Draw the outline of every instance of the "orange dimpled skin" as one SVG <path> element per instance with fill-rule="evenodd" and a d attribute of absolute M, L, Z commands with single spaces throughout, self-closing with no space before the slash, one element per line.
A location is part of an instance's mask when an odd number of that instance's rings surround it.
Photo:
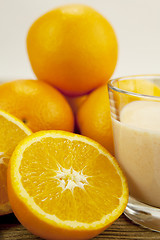
<path fill-rule="evenodd" d="M 35 80 L 16 80 L 16 81 L 5 83 L 0 86 L 0 109 L 4 110 L 12 114 L 21 120 L 34 132 L 42 130 L 60 130 L 73 131 L 74 127 L 74 119 L 72 111 L 69 105 L 66 100 L 60 92 L 49 85 L 43 82 Z"/>
<path fill-rule="evenodd" d="M 84 103 L 80 108 L 77 114 L 77 122 L 81 132 L 81 134 L 89 137 L 95 140 L 104 146 L 110 153 L 114 154 L 113 136 L 112 129 L 111 117 L 110 112 L 110 108 L 108 92 L 107 85 L 105 85 L 101 87 L 92 92 Z"/>
<path fill-rule="evenodd" d="M 38 79 L 48 82 L 60 90 L 65 94 L 71 96 L 76 96 L 85 94 L 98 87 L 108 81 L 114 70 L 116 65 L 118 49 L 116 36 L 112 27 L 108 21 L 100 14 L 90 7 L 83 5 L 73 4 L 75 5 L 66 5 L 53 10 L 45 14 L 35 21 L 29 30 L 27 38 L 27 47 L 29 58 L 32 68 Z"/>

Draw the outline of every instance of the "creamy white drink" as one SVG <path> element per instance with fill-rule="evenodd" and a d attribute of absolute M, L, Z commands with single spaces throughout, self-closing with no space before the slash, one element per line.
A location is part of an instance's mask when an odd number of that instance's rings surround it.
<path fill-rule="evenodd" d="M 126 175 L 128 180 L 129 186 L 130 195 L 140 201 L 153 206 L 160 207 L 160 102 L 144 101 L 136 101 L 128 104 L 124 107 L 120 113 L 120 122 L 112 118 L 113 129 L 115 148 L 115 155 Z"/>

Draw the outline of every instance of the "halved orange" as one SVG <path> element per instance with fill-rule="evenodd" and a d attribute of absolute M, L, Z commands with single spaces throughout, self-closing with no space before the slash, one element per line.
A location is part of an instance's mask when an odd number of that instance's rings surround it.
<path fill-rule="evenodd" d="M 121 215 L 125 208 L 128 200 L 128 189 L 125 176 L 123 174 L 115 158 L 110 155 L 108 151 L 99 144 L 88 138 L 76 134 L 60 131 L 43 131 L 33 134 L 26 138 L 18 145 L 13 154 L 8 169 L 8 192 L 11 205 L 14 212 L 21 223 L 31 232 L 45 239 L 59 239 L 64 240 L 89 239 L 97 235 L 109 226 Z"/>
<path fill-rule="evenodd" d="M 13 151 L 18 143 L 24 138 L 28 135 L 32 133 L 31 132 L 21 121 L 7 113 L 1 110 L 0 111 L 0 215 L 7 214 L 11 212 L 12 212 L 8 199 L 7 188 L 7 169 L 8 163 Z"/>

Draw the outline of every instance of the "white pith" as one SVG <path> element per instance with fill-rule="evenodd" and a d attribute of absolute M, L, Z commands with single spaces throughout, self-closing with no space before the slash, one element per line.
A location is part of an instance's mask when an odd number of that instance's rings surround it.
<path fill-rule="evenodd" d="M 6 166 L 7 168 L 8 164 L 3 160 L 7 158 L 5 157 L 4 156 L 4 152 L 0 152 L 0 164 L 2 164 Z"/>
<path fill-rule="evenodd" d="M 75 187 L 80 187 L 78 188 L 84 189 L 84 185 L 87 185 L 88 183 L 87 179 L 88 177 L 88 176 L 83 174 L 83 170 L 78 172 L 79 171 L 75 171 L 72 167 L 68 169 L 61 167 L 63 166 L 58 166 L 58 171 L 55 171 L 56 175 L 53 178 L 57 179 L 59 182 L 59 188 L 60 186 L 63 190 L 64 191 L 68 189 L 72 191 L 73 191 Z"/>
<path fill-rule="evenodd" d="M 0 164 L 4 164 L 4 159 L 3 154 L 5 153 L 1 152 L 0 153 Z"/>

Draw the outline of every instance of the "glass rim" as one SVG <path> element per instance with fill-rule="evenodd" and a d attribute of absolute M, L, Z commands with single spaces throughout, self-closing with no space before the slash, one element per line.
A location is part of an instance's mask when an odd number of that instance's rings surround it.
<path fill-rule="evenodd" d="M 139 75 L 129 75 L 125 76 L 112 79 L 109 80 L 107 84 L 109 89 L 113 89 L 111 90 L 128 95 L 135 96 L 135 97 L 139 97 L 157 100 L 160 100 L 160 96 L 156 96 L 150 95 L 145 94 L 135 93 L 131 91 L 124 90 L 114 86 L 113 83 L 119 80 L 131 80 L 129 79 L 135 80 L 140 78 L 142 79 L 147 78 L 149 80 L 154 79 L 152 78 L 159 79 L 160 81 L 160 74 L 141 74 Z"/>

